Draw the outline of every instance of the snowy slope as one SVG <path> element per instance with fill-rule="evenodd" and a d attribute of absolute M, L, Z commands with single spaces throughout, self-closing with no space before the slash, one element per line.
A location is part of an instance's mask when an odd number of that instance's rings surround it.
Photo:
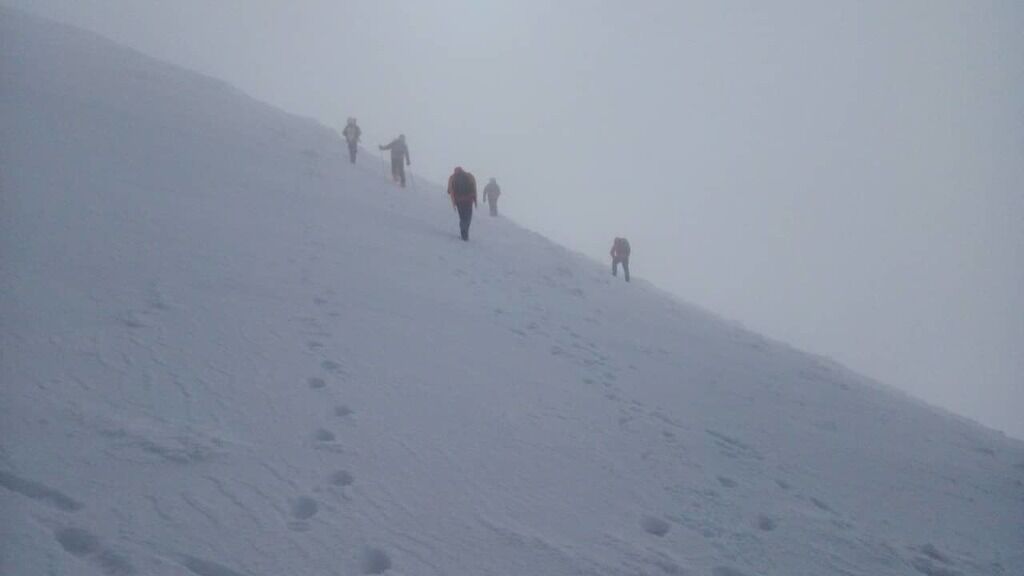
<path fill-rule="evenodd" d="M 669 297 L 642 281 L 614 282 L 605 269 L 503 219 L 476 218 L 468 245 L 458 240 L 455 217 L 436 184 L 400 191 L 383 178 L 374 154 L 352 168 L 334 132 L 266 106 L 216 81 L 168 66 L 83 33 L 0 8 L 0 527 L 0 574 L 237 576 L 242 575 L 470 574 L 909 575 L 1024 575 L 1024 445 L 879 387 L 827 361 L 767 340 Z M 642 251 L 633 266 L 642 277 Z"/>

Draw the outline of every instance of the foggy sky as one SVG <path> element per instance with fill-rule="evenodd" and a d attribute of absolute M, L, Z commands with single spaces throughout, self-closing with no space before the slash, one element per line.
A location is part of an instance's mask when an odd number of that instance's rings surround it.
<path fill-rule="evenodd" d="M 606 261 L 612 237 L 626 235 L 633 245 L 632 273 L 769 336 L 830 356 L 888 384 L 1017 436 L 1024 437 L 1024 10 L 1020 2 L 682 2 L 418 1 L 0 0 L 4 3 L 92 30 L 143 52 L 226 80 L 262 100 L 340 129 L 346 116 L 358 116 L 368 148 L 406 133 L 415 171 L 439 182 L 458 164 L 484 179 L 495 175 L 503 186 L 502 209 L 518 221 L 572 248 Z"/>

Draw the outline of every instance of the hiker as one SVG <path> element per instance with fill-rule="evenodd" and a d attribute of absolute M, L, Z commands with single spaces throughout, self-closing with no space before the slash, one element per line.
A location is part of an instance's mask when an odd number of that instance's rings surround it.
<path fill-rule="evenodd" d="M 391 169 L 393 180 L 398 181 L 402 187 L 405 187 L 406 181 L 404 166 L 411 164 L 409 153 L 404 134 L 400 134 L 398 138 L 394 140 L 386 146 L 379 146 L 379 150 L 390 150 L 391 156 Z"/>
<path fill-rule="evenodd" d="M 361 130 L 357 124 L 355 118 L 349 117 L 342 133 L 345 138 L 348 145 L 349 154 L 351 163 L 355 164 L 359 140 L 361 136 Z"/>
<path fill-rule="evenodd" d="M 493 217 L 498 215 L 497 208 L 497 202 L 501 192 L 500 188 L 496 181 L 496 179 L 492 177 L 484 188 L 483 191 L 483 200 L 489 205 L 490 215 Z"/>
<path fill-rule="evenodd" d="M 624 277 L 626 282 L 630 281 L 629 267 L 630 245 L 626 238 L 615 237 L 610 253 L 612 260 L 612 275 L 617 276 L 618 265 L 621 263 L 624 271 Z"/>
<path fill-rule="evenodd" d="M 448 182 L 448 193 L 455 208 L 459 215 L 461 239 L 468 242 L 468 234 L 473 211 L 473 207 L 477 205 L 477 194 L 475 178 L 471 173 L 464 171 L 462 167 L 456 167 Z"/>

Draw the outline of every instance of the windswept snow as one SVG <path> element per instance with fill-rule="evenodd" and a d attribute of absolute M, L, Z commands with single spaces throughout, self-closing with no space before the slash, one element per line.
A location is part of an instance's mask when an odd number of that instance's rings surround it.
<path fill-rule="evenodd" d="M 0 11 L 0 492 L 0 574 L 232 576 L 342 574 L 872 575 L 1024 575 L 1024 445 L 894 393 L 835 365 L 759 336 L 669 297 L 643 281 L 615 282 L 607 269 L 500 218 L 476 215 L 469 244 L 459 241 L 456 218 L 437 184 L 402 190 L 385 179 L 373 154 L 350 167 L 343 142 L 332 131 L 261 104 L 214 80 L 171 67 L 87 34 L 4 9 Z M 643 276 L 642 247 L 636 247 L 635 275 Z"/>

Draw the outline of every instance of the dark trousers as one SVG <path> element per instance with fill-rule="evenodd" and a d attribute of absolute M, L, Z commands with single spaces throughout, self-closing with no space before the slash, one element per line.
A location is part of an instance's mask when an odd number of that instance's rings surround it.
<path fill-rule="evenodd" d="M 617 272 L 618 266 L 621 262 L 623 268 L 625 281 L 629 282 L 630 278 L 629 271 L 629 262 L 628 258 L 613 258 L 612 267 L 612 275 L 617 277 Z"/>
<path fill-rule="evenodd" d="M 497 200 L 490 200 L 492 201 L 488 202 L 489 206 L 489 213 L 491 217 L 496 216 L 498 215 L 497 206 Z"/>
<path fill-rule="evenodd" d="M 353 141 L 347 141 L 350 159 L 350 162 L 354 164 L 356 161 L 357 148 L 358 148 L 357 142 Z"/>
<path fill-rule="evenodd" d="M 400 160 L 392 159 L 391 167 L 392 175 L 394 180 L 399 181 L 401 186 L 404 187 L 406 183 L 406 180 L 403 162 Z"/>
<path fill-rule="evenodd" d="M 469 202 L 457 202 L 456 207 L 459 215 L 460 227 L 460 232 L 462 240 L 468 240 L 469 229 L 473 212 L 473 205 L 471 201 Z"/>

